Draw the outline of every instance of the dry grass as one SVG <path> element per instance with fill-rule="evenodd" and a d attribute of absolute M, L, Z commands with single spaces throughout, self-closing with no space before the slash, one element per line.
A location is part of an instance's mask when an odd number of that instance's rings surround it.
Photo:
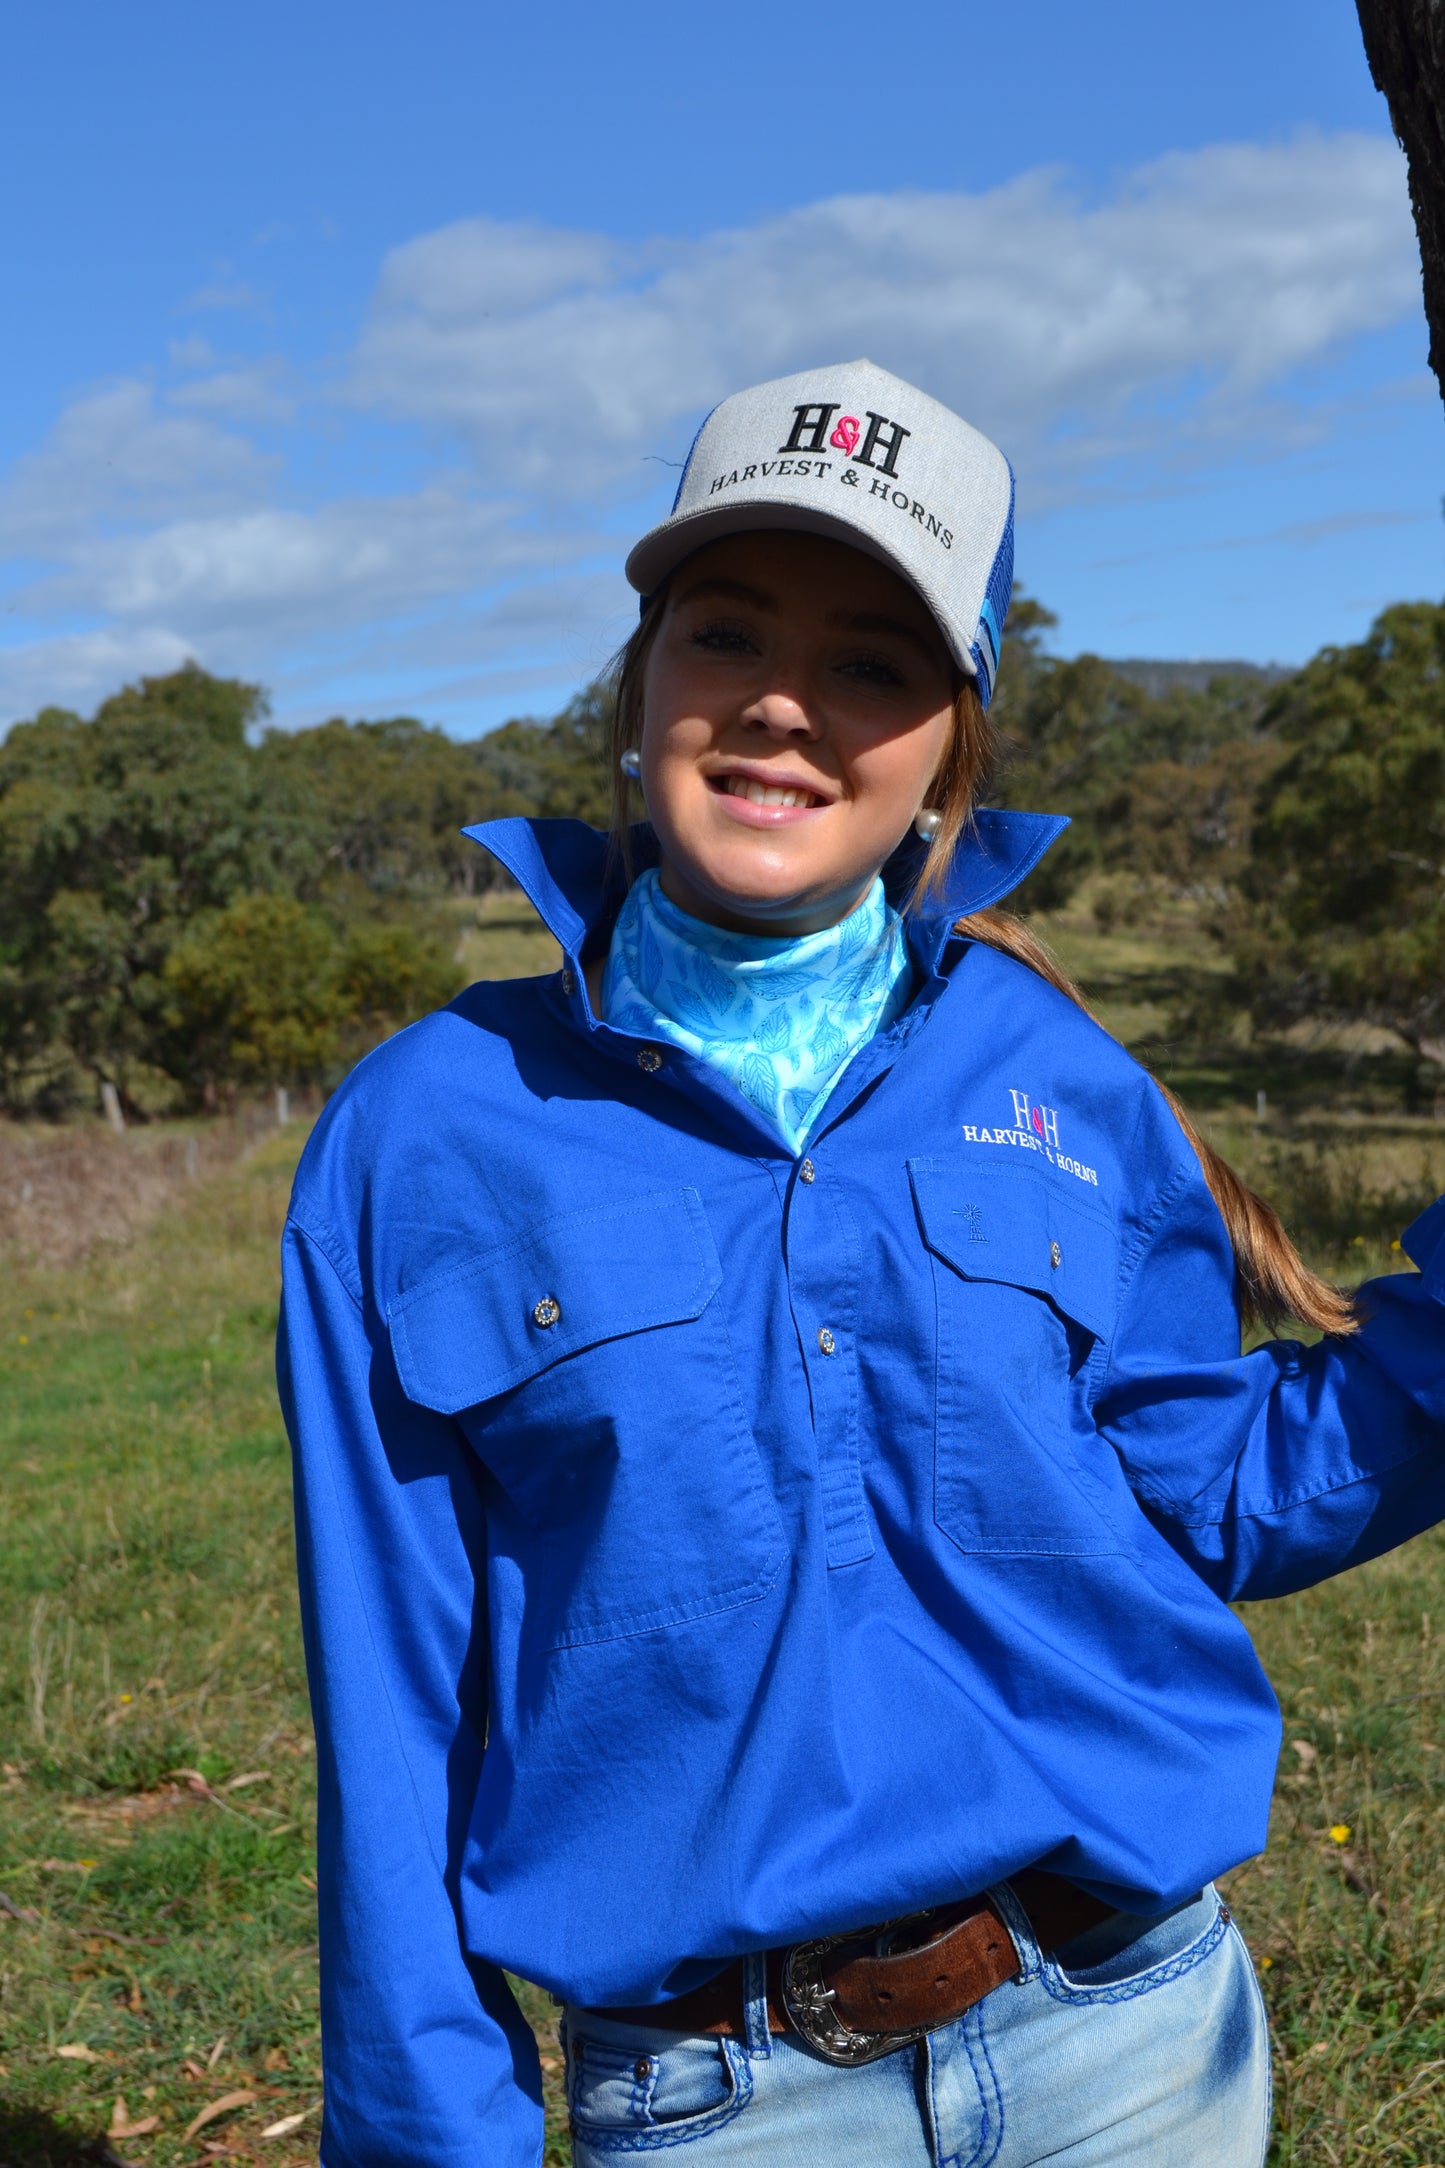
<path fill-rule="evenodd" d="M 269 1112 L 257 1107 L 223 1120 L 192 1124 L 156 1124 L 117 1135 L 100 1123 L 53 1126 L 0 1121 L 0 1260 L 14 1269 L 64 1270 L 80 1264 L 96 1250 L 121 1251 L 209 1176 L 243 1156 L 275 1122 Z"/>

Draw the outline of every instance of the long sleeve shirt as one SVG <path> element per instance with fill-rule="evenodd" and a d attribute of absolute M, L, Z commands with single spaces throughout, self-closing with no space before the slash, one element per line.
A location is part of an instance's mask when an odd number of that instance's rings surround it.
<path fill-rule="evenodd" d="M 1369 1284 L 1358 1337 L 1241 1350 L 1231 1246 L 1194 1154 L 1153 1082 L 1099 1026 L 1027 969 L 952 929 L 1021 880 L 1063 823 L 999 813 L 980 816 L 943 898 L 908 920 L 918 992 L 853 1061 L 799 1158 L 708 1063 L 598 1022 L 585 983 L 621 900 L 604 838 L 574 822 L 500 822 L 474 832 L 520 882 L 563 947 L 563 968 L 539 979 L 478 984 L 365 1059 L 326 1108 L 301 1163 L 286 1238 L 280 1378 L 294 1453 L 303 1614 L 318 1741 L 321 1934 L 328 2168 L 532 2168 L 541 2146 L 539 2067 L 502 1967 L 584 2005 L 663 2003 L 741 1953 L 916 1911 L 1040 1864 L 1135 1912 L 1167 1907 L 1264 1845 L 1279 1712 L 1231 1601 L 1295 1590 L 1396 1544 L 1445 1514 L 1445 1199 L 1405 1236 L 1418 1270 Z"/>

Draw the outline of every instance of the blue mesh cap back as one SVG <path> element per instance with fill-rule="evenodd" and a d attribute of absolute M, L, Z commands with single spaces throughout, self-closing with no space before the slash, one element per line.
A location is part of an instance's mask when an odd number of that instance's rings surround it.
<path fill-rule="evenodd" d="M 1013 475 L 1010 467 L 1010 493 L 1007 519 L 990 572 L 980 614 L 977 648 L 979 692 L 985 708 L 991 698 L 1001 657 L 1002 641 L 1013 585 L 1015 489 Z"/>

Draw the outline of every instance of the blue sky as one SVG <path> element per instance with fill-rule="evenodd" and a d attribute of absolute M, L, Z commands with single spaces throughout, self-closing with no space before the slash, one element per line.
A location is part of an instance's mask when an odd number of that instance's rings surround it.
<path fill-rule="evenodd" d="M 1128 0 L 979 7 L 974 0 L 594 7 L 250 0 L 247 8 L 76 0 L 10 14 L 0 107 L 7 396 L 0 405 L 0 726 L 52 700 L 86 710 L 123 680 L 194 657 L 268 686 L 279 722 L 410 711 L 465 734 L 554 706 L 601 664 L 631 618 L 619 565 L 627 543 L 664 505 L 700 414 L 739 384 L 860 353 L 913 378 L 998 439 L 1019 471 L 1019 574 L 1058 614 L 1058 651 L 1301 660 L 1325 641 L 1356 639 L 1386 602 L 1445 589 L 1445 427 L 1431 378 L 1404 175 L 1347 0 L 1222 0 L 1188 11 Z"/>

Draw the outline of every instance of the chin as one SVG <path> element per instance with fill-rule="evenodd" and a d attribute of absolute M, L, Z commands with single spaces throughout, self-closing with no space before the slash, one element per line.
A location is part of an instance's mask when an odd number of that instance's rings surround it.
<path fill-rule="evenodd" d="M 775 908 L 808 903 L 819 885 L 800 867 L 751 862 L 746 854 L 730 854 L 717 862 L 699 862 L 691 877 L 692 885 L 724 904 L 734 905 L 740 910 Z"/>

